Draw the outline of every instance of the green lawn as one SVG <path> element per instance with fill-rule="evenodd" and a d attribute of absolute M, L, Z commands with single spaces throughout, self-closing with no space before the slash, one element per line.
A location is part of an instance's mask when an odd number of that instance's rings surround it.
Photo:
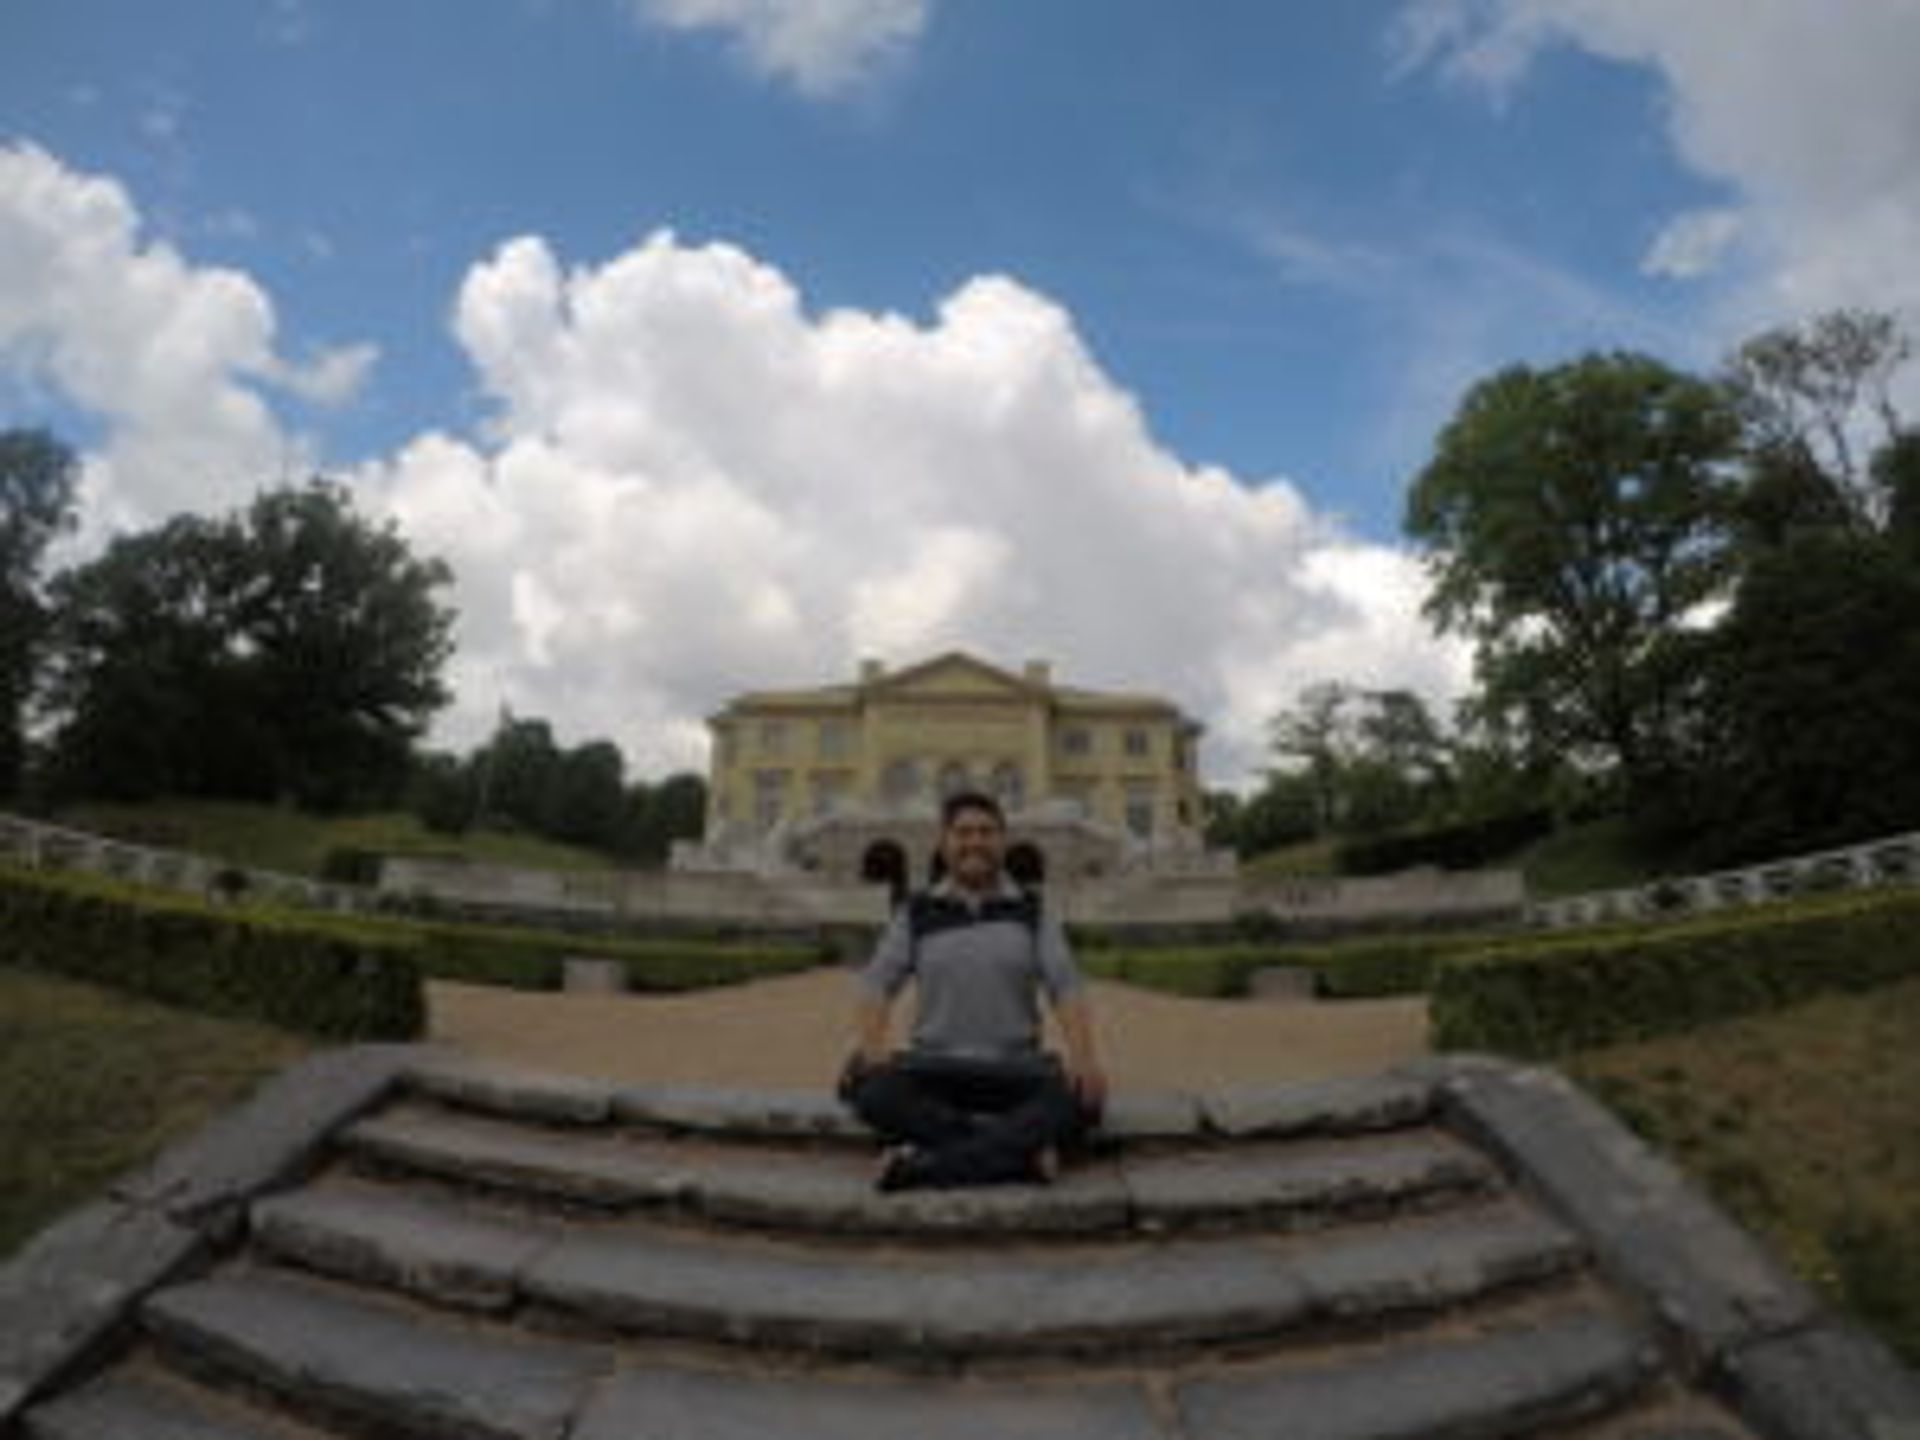
<path fill-rule="evenodd" d="M 1283 847 L 1251 857 L 1241 862 L 1241 873 L 1246 875 L 1285 877 L 1328 876 L 1336 874 L 1335 855 L 1339 842 L 1335 839 L 1319 839 Z"/>
<path fill-rule="evenodd" d="M 1795 1271 L 1892 1344 L 1910 1364 L 1920 1364 L 1920 1069 L 1920 979 L 1857 994 L 1828 996 L 1801 1005 L 1650 1041 L 1585 1052 L 1565 1068 L 1784 1256 Z"/>
<path fill-rule="evenodd" d="M 1487 862 L 1483 869 L 1521 869 L 1530 894 L 1538 898 L 1571 895 L 1640 884 L 1653 877 L 1655 869 L 1631 847 L 1625 822 L 1616 818 L 1570 826 L 1547 836 L 1511 855 Z M 1241 873 L 1258 876 L 1327 876 L 1337 874 L 1338 839 L 1326 838 L 1284 847 L 1243 860 Z"/>
<path fill-rule="evenodd" d="M 0 966 L 0 1259 L 10 1254 L 34 1231 L 242 1098 L 268 1075 L 309 1051 L 307 1041 L 263 1026 L 211 1019 L 85 985 Z"/>
<path fill-rule="evenodd" d="M 610 869 L 614 861 L 598 853 L 533 837 L 488 831 L 453 837 L 428 831 L 411 813 L 395 812 L 353 816 L 316 816 L 285 808 L 226 802 L 178 800 L 138 805 L 85 804 L 60 814 L 58 823 L 143 844 L 185 850 L 241 864 L 293 874 L 316 876 L 329 849 L 354 848 L 378 853 L 458 857 L 506 865 L 568 871 Z"/>

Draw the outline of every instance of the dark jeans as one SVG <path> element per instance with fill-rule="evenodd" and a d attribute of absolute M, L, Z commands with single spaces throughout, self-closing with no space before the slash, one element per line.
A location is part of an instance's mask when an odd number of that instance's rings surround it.
<path fill-rule="evenodd" d="M 963 1062 L 905 1052 L 881 1067 L 864 1070 L 853 1077 L 846 1097 L 861 1119 L 889 1142 L 913 1144 L 925 1153 L 925 1177 L 928 1184 L 954 1186 L 1015 1182 L 1036 1178 L 1035 1158 L 1044 1147 L 1072 1145 L 1099 1119 L 1082 1108 L 1056 1058 L 1047 1055 L 1014 1062 Z"/>

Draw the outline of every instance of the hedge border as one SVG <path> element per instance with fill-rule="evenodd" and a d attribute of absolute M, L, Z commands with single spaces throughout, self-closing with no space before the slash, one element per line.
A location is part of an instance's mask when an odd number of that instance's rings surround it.
<path fill-rule="evenodd" d="M 93 879 L 0 866 L 0 928 L 7 936 L 5 963 L 84 980 L 209 1014 L 260 1020 L 279 1028 L 329 1039 L 412 1039 L 424 1031 L 425 1004 L 420 967 L 407 945 L 361 933 L 320 916 L 310 922 L 272 913 L 232 911 L 182 897 L 141 892 Z"/>
<path fill-rule="evenodd" d="M 1920 892 L 1858 895 L 1792 910 L 1750 911 L 1667 927 L 1542 937 L 1528 947 L 1512 944 L 1449 958 L 1440 965 L 1432 991 L 1432 1034 L 1438 1050 L 1480 1049 L 1533 1059 L 1691 1029 L 1713 1021 L 1783 1007 L 1820 994 L 1868 989 L 1920 973 Z"/>

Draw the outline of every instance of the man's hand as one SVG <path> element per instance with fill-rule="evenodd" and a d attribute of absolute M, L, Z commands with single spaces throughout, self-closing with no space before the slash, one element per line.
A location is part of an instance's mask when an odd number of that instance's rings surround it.
<path fill-rule="evenodd" d="M 1083 1110 L 1096 1118 L 1103 1111 L 1108 1091 L 1108 1082 L 1098 1060 L 1091 1013 L 1083 996 L 1077 994 L 1056 1005 L 1056 1013 L 1066 1045 L 1065 1067 L 1070 1085 Z"/>
<path fill-rule="evenodd" d="M 842 1067 L 836 1087 L 836 1095 L 842 1102 L 851 1103 L 853 1095 L 861 1082 L 875 1066 L 862 1049 L 855 1049 L 848 1056 Z"/>
<path fill-rule="evenodd" d="M 1082 1108 L 1090 1114 L 1098 1116 L 1104 1109 L 1108 1092 L 1108 1083 L 1104 1072 L 1096 1065 L 1089 1065 L 1079 1068 L 1070 1068 L 1068 1074 L 1069 1082 Z"/>

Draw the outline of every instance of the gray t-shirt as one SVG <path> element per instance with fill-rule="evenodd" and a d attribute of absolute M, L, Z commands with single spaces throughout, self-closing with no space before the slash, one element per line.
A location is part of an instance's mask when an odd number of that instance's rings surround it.
<path fill-rule="evenodd" d="M 916 1051 L 958 1058 L 1003 1058 L 1037 1053 L 1040 1045 L 1039 990 L 1044 989 L 1055 1005 L 1083 986 L 1059 921 L 1044 912 L 1033 927 L 1003 904 L 982 907 L 955 887 L 941 884 L 930 893 L 948 903 L 943 921 L 914 939 L 908 906 L 897 910 L 859 982 L 873 996 L 893 999 L 910 978 L 917 982 L 917 1011 L 910 1042 Z M 1022 893 L 1008 881 L 994 900 L 1017 903 Z"/>

